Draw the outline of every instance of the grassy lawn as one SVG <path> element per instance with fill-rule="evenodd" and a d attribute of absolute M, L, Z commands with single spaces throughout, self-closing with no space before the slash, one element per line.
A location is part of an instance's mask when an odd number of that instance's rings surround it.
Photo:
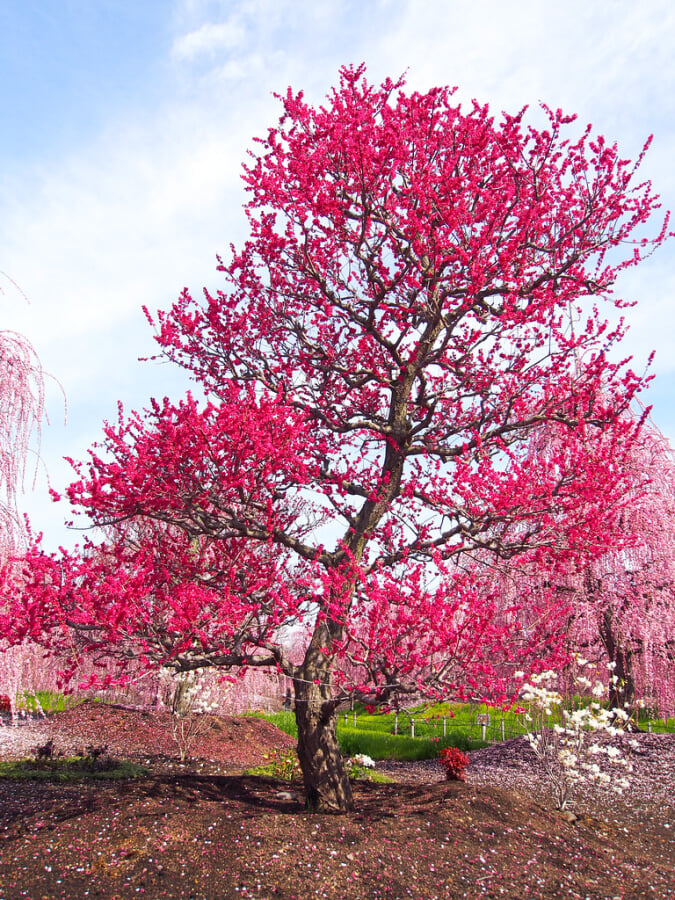
<path fill-rule="evenodd" d="M 16 710 L 31 713 L 38 713 L 41 709 L 43 713 L 61 712 L 82 702 L 84 698 L 75 694 L 67 694 L 47 690 L 34 692 L 23 691 L 17 696 L 16 705 Z"/>
<path fill-rule="evenodd" d="M 338 739 L 342 753 L 347 756 L 363 753 L 375 760 L 389 759 L 416 760 L 435 758 L 443 747 L 454 746 L 462 750 L 475 749 L 487 744 L 480 739 L 481 731 L 478 727 L 471 736 L 466 724 L 455 725 L 454 719 L 447 714 L 444 733 L 442 712 L 436 719 L 436 712 L 422 716 L 411 710 L 411 716 L 399 714 L 397 728 L 395 715 L 391 713 L 373 715 L 358 707 L 354 712 L 341 713 L 338 718 Z M 294 712 L 280 712 L 271 714 L 253 713 L 272 723 L 291 736 L 297 737 L 297 729 Z M 411 718 L 415 719 L 415 737 L 411 737 Z"/>
<path fill-rule="evenodd" d="M 148 772 L 144 767 L 130 762 L 106 758 L 94 758 L 86 756 L 74 756 L 49 759 L 37 759 L 29 758 L 11 761 L 0 761 L 0 778 L 16 780 L 72 782 L 87 779 L 97 779 L 114 780 L 140 777 Z"/>
<path fill-rule="evenodd" d="M 376 760 L 388 759 L 417 760 L 437 757 L 442 747 L 454 746 L 464 751 L 486 746 L 490 743 L 522 735 L 527 731 L 523 713 L 490 709 L 483 705 L 442 703 L 429 706 L 420 706 L 398 714 L 398 720 L 394 713 L 369 713 L 358 703 L 353 711 L 340 712 L 338 716 L 338 739 L 342 753 L 347 756 L 363 753 Z M 251 713 L 269 721 L 291 736 L 298 737 L 294 712 L 275 713 Z M 640 727 L 661 733 L 675 731 L 675 719 L 657 720 L 640 715 Z M 576 706 L 590 703 L 589 698 L 573 698 Z M 414 720 L 415 737 L 410 736 Z M 552 717 L 549 725 L 553 725 L 556 719 Z M 485 718 L 478 719 L 489 715 L 489 724 Z M 481 722 L 486 722 L 484 731 Z"/>
<path fill-rule="evenodd" d="M 453 746 L 465 751 L 524 734 L 527 729 L 523 714 L 509 710 L 489 709 L 483 704 L 438 703 L 433 705 L 422 705 L 397 713 L 372 713 L 358 703 L 353 710 L 343 710 L 338 715 L 338 739 L 342 753 L 348 757 L 362 752 L 375 760 L 391 759 L 414 760 L 436 758 L 443 747 Z M 17 709 L 35 713 L 40 708 L 47 713 L 62 711 L 83 702 L 81 696 L 47 691 L 25 692 L 17 700 Z M 253 712 L 249 714 L 266 719 L 291 736 L 298 737 L 294 712 L 283 712 L 275 713 Z M 649 717 L 647 710 L 640 710 L 640 728 L 658 733 L 675 732 L 675 718 L 663 720 Z M 570 702 L 574 708 L 591 703 L 590 698 L 574 697 Z M 558 720 L 552 717 L 548 723 L 551 727 Z"/>

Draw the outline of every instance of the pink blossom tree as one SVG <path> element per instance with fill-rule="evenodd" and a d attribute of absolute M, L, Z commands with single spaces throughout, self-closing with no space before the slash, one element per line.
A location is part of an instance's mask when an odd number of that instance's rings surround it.
<path fill-rule="evenodd" d="M 44 382 L 42 369 L 34 349 L 24 337 L 17 333 L 5 330 L 0 332 L 0 558 L 5 559 L 16 543 L 17 538 L 23 533 L 23 526 L 16 507 L 17 492 L 22 485 L 31 441 L 39 431 L 44 409 Z"/>
<path fill-rule="evenodd" d="M 574 658 L 579 654 L 594 665 L 595 677 L 604 676 L 610 707 L 632 707 L 636 701 L 645 702 L 669 716 L 675 708 L 675 557 L 675 458 L 669 444 L 644 412 L 638 416 L 628 409 L 623 416 L 640 426 L 637 436 L 619 462 L 624 471 L 624 495 L 607 500 L 615 505 L 614 531 L 606 547 L 588 557 L 584 565 L 540 569 L 524 567 L 522 559 L 508 561 L 486 574 L 506 604 L 525 594 L 532 598 L 524 610 L 535 608 L 534 597 L 541 605 L 543 597 L 555 597 L 568 610 L 560 618 L 570 656 L 570 672 L 575 671 Z M 547 426 L 531 443 L 530 452 L 535 457 L 559 452 L 560 436 Z M 564 682 L 567 666 L 561 673 Z"/>
<path fill-rule="evenodd" d="M 666 239 L 666 222 L 653 239 L 632 237 L 659 205 L 648 184 L 632 185 L 635 168 L 589 128 L 575 140 L 562 137 L 573 120 L 548 109 L 545 128 L 526 127 L 524 112 L 497 121 L 478 103 L 463 111 L 445 88 L 407 95 L 402 82 L 368 85 L 362 68 L 344 68 L 325 106 L 314 108 L 290 90 L 281 100 L 283 113 L 245 169 L 251 238 L 219 266 L 226 287 L 199 300 L 185 291 L 172 309 L 154 317 L 163 354 L 191 371 L 204 398 L 154 404 L 146 413 L 118 417 L 69 490 L 70 502 L 111 536 L 77 556 L 28 553 L 24 587 L 0 629 L 55 642 L 74 629 L 88 652 L 186 671 L 209 666 L 277 669 L 294 682 L 299 754 L 310 809 L 349 810 L 354 802 L 336 738 L 336 706 L 351 693 L 378 703 L 406 693 L 504 700 L 514 667 L 529 671 L 557 655 L 555 595 L 529 610 L 527 596 L 501 605 L 483 575 L 486 565 L 517 559 L 531 571 L 583 566 L 608 545 L 619 507 L 606 501 L 626 489 L 621 459 L 635 436 L 635 425 L 622 416 L 643 380 L 608 355 L 624 331 L 608 328 L 597 307 L 601 299 L 623 306 L 611 293 L 618 274 Z M 533 458 L 527 449 L 545 426 L 560 430 L 557 452 Z M 308 635 L 299 661 L 288 658 L 281 635 L 298 626 Z M 570 328 L 570 311 L 585 324 Z"/>
<path fill-rule="evenodd" d="M 23 542 L 25 534 L 23 521 L 17 510 L 17 494 L 23 484 L 31 441 L 39 432 L 44 403 L 44 383 L 41 365 L 33 348 L 23 336 L 12 331 L 0 331 L 0 566 L 5 565 L 9 558 Z M 17 690 L 22 682 L 22 671 L 32 664 L 34 653 L 17 648 L 13 648 L 0 656 L 0 693 L 8 697 L 12 710 Z M 0 272 L 13 289 L 20 293 L 19 289 L 9 277 Z M 6 294 L 0 283 L 0 295 Z"/>
<path fill-rule="evenodd" d="M 609 701 L 612 707 L 633 706 L 636 700 L 647 701 L 667 717 L 675 713 L 675 458 L 668 442 L 652 423 L 648 421 L 627 462 L 630 481 L 628 500 L 618 522 L 617 547 L 603 554 L 591 564 L 575 583 L 574 622 L 572 635 L 585 654 L 594 652 L 602 662 L 610 664 Z"/>

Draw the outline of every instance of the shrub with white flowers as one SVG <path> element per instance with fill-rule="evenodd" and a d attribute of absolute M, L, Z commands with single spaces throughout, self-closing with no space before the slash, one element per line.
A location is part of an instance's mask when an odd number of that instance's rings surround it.
<path fill-rule="evenodd" d="M 215 673 L 194 670 L 173 675 L 175 688 L 172 705 L 172 736 L 178 746 L 181 762 L 187 758 L 195 741 L 211 727 L 212 717 L 219 709 L 223 699 L 223 688 L 222 679 Z"/>
<path fill-rule="evenodd" d="M 576 786 L 584 783 L 595 782 L 606 786 L 617 793 L 621 793 L 629 786 L 628 775 L 632 769 L 622 750 L 607 740 L 625 733 L 623 727 L 629 716 L 621 709 L 604 709 L 597 701 L 591 701 L 589 705 L 571 712 L 563 708 L 563 699 L 559 692 L 551 687 L 557 682 L 557 673 L 551 671 L 532 676 L 521 688 L 520 696 L 530 707 L 525 716 L 528 726 L 528 742 L 543 765 L 558 809 L 564 810 Z M 598 697 L 604 695 L 605 687 L 600 680 L 592 681 L 584 676 L 578 676 L 575 683 Z M 547 728 L 547 718 L 557 714 L 559 721 Z M 577 657 L 576 663 L 581 667 L 588 665 L 585 660 Z M 637 747 L 636 741 L 631 741 L 630 746 Z"/>
<path fill-rule="evenodd" d="M 353 765 L 357 765 L 363 768 L 374 768 L 375 764 L 374 760 L 366 754 L 357 754 L 349 759 L 349 763 Z"/>
<path fill-rule="evenodd" d="M 371 757 L 365 754 L 357 754 L 347 759 L 346 766 L 351 777 L 355 778 L 364 777 L 368 774 L 366 770 L 375 768 L 375 762 Z"/>

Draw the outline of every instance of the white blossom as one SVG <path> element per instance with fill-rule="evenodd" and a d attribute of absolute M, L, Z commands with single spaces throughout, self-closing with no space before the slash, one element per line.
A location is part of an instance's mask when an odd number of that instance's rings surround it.
<path fill-rule="evenodd" d="M 594 700 L 584 707 L 571 711 L 562 707 L 561 712 L 564 725 L 555 724 L 549 730 L 546 717 L 553 715 L 553 708 L 562 706 L 563 699 L 559 692 L 550 688 L 556 681 L 556 672 L 544 672 L 531 678 L 521 689 L 521 696 L 531 706 L 525 717 L 529 724 L 527 738 L 531 747 L 544 764 L 558 807 L 564 809 L 573 785 L 593 781 L 620 792 L 629 784 L 626 778 L 618 778 L 607 770 L 607 766 L 621 766 L 624 772 L 630 772 L 631 768 L 620 749 L 612 745 L 607 746 L 588 739 L 589 734 L 603 732 L 612 738 L 623 733 L 623 729 L 617 726 L 626 721 L 629 716 L 622 710 L 607 710 Z M 576 683 L 584 689 L 592 688 L 592 694 L 598 698 L 604 695 L 606 689 L 602 681 L 579 676 Z M 577 665 L 587 665 L 587 661 L 577 658 Z"/>

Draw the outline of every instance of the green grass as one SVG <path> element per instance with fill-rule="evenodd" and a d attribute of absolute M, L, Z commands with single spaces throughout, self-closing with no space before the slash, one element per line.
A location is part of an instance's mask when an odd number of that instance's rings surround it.
<path fill-rule="evenodd" d="M 640 716 L 639 719 L 639 728 L 646 730 L 649 724 L 651 724 L 651 730 L 655 733 L 671 733 L 675 732 L 675 718 L 665 719 L 647 719 Z"/>
<path fill-rule="evenodd" d="M 273 777 L 288 781 L 300 777 L 301 772 L 297 755 L 296 750 L 285 750 L 275 749 L 264 755 L 267 762 L 259 766 L 245 770 L 245 774 L 250 775 L 261 775 Z"/>
<path fill-rule="evenodd" d="M 342 754 L 346 756 L 353 756 L 360 753 L 366 754 L 375 760 L 393 759 L 400 760 L 420 760 L 436 758 L 443 747 L 455 746 L 462 750 L 475 749 L 484 744 L 478 740 L 472 741 L 464 735 L 460 734 L 449 735 L 445 738 L 441 737 L 411 737 L 407 735 L 396 735 L 365 729 L 358 729 L 338 726 L 338 740 Z"/>
<path fill-rule="evenodd" d="M 395 783 L 395 779 L 381 772 L 374 770 L 364 770 L 360 770 L 358 775 L 354 776 L 354 780 L 367 781 L 374 783 L 380 783 L 384 784 Z"/>
<path fill-rule="evenodd" d="M 245 714 L 249 716 L 263 719 L 272 723 L 282 731 L 290 736 L 297 738 L 297 726 L 294 712 L 283 711 L 276 713 L 264 713 L 255 711 Z"/>
<path fill-rule="evenodd" d="M 110 702 L 104 698 L 89 694 L 81 694 L 77 693 L 69 694 L 48 690 L 41 690 L 33 691 L 23 690 L 17 695 L 16 708 L 18 712 L 38 713 L 40 710 L 46 714 L 65 711 L 79 705 L 87 700 L 98 703 L 105 703 Z"/>
<path fill-rule="evenodd" d="M 93 760 L 85 755 L 44 760 L 39 760 L 28 758 L 16 761 L 0 762 L 0 778 L 15 780 L 72 782 L 92 779 L 100 780 L 137 778 L 147 774 L 147 769 L 137 764 L 108 758 Z"/>
<path fill-rule="evenodd" d="M 339 725 L 393 734 L 397 730 L 399 735 L 410 735 L 414 719 L 415 738 L 437 739 L 442 745 L 450 745 L 465 749 L 482 744 L 482 730 L 476 719 L 478 713 L 490 713 L 490 722 L 486 735 L 487 741 L 501 739 L 501 719 L 504 718 L 504 736 L 508 738 L 525 732 L 521 717 L 512 712 L 489 710 L 482 704 L 438 703 L 430 706 L 420 706 L 399 712 L 397 723 L 395 713 L 369 715 L 360 705 L 345 715 L 343 711 L 339 716 Z"/>
<path fill-rule="evenodd" d="M 390 759 L 415 760 L 435 758 L 443 747 L 454 746 L 465 751 L 487 745 L 480 740 L 480 728 L 473 736 L 464 729 L 447 728 L 447 734 L 443 737 L 442 722 L 428 723 L 416 719 L 416 738 L 410 737 L 407 717 L 399 715 L 399 733 L 394 735 L 394 714 L 374 715 L 357 711 L 355 728 L 353 713 L 348 713 L 346 725 L 343 713 L 338 718 L 337 734 L 341 752 L 345 757 L 363 753 L 376 760 Z M 271 714 L 253 713 L 275 725 L 290 736 L 297 738 L 297 728 L 294 712 L 280 712 Z"/>
<path fill-rule="evenodd" d="M 341 751 L 347 757 L 363 752 L 376 760 L 389 759 L 412 760 L 436 758 L 443 747 L 454 746 L 464 751 L 485 746 L 492 743 L 524 734 L 527 730 L 523 715 L 510 710 L 488 709 L 485 705 L 440 703 L 429 706 L 419 706 L 398 714 L 398 733 L 394 734 L 396 727 L 395 713 L 371 714 L 358 703 L 353 710 L 338 713 L 337 735 Z M 253 713 L 271 722 L 288 734 L 297 738 L 297 729 L 294 712 L 280 712 L 271 714 Z M 663 720 L 650 719 L 652 731 L 661 733 L 675 731 L 675 719 Z M 485 731 L 486 742 L 482 740 L 483 731 L 477 720 L 477 714 L 491 716 Z M 576 707 L 590 703 L 592 698 L 580 698 L 571 699 L 571 704 Z M 640 727 L 647 730 L 647 718 L 640 715 Z M 412 719 L 415 723 L 415 739 L 410 736 Z M 551 727 L 558 719 L 552 716 L 547 724 Z"/>
<path fill-rule="evenodd" d="M 41 690 L 33 691 L 23 690 L 17 694 L 16 703 L 16 711 L 37 714 L 40 710 L 46 714 L 65 711 L 81 704 L 86 701 L 104 704 L 113 702 L 106 698 L 89 693 L 75 693 L 69 694 L 48 690 Z"/>
<path fill-rule="evenodd" d="M 61 712 L 83 702 L 83 698 L 72 695 L 66 695 L 60 692 L 56 692 L 48 690 L 41 691 L 39 690 L 34 692 L 26 691 L 22 691 L 17 698 L 17 710 L 21 710 L 32 713 L 37 713 L 40 709 L 45 713 Z"/>
<path fill-rule="evenodd" d="M 245 770 L 245 775 L 262 775 L 288 781 L 301 778 L 301 771 L 296 752 L 292 750 L 275 750 L 266 755 L 267 762 L 262 765 Z M 371 770 L 357 765 L 352 772 L 353 779 L 381 783 L 390 783 L 394 780 L 383 773 Z"/>
<path fill-rule="evenodd" d="M 274 766 L 268 765 L 263 765 L 244 770 L 245 775 L 261 776 L 272 777 L 281 780 L 292 781 L 294 777 L 298 779 L 302 776 L 298 775 L 290 777 L 279 772 Z M 381 772 L 373 770 L 361 771 L 355 780 L 366 781 L 385 784 L 394 783 L 394 779 Z"/>

